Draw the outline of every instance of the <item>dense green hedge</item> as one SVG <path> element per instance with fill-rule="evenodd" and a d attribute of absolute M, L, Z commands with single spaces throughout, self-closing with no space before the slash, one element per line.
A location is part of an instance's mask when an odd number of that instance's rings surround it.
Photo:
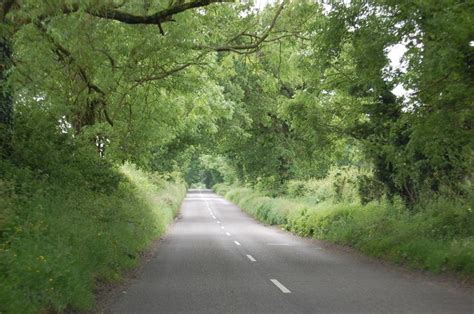
<path fill-rule="evenodd" d="M 370 203 L 364 206 L 357 203 L 334 203 L 330 201 L 312 204 L 303 199 L 269 198 L 249 188 L 231 187 L 221 184 L 214 187 L 217 192 L 235 203 L 248 213 L 266 223 L 282 225 L 288 230 L 299 235 L 317 238 L 354 247 L 367 254 L 386 259 L 402 264 L 435 272 L 452 271 L 470 277 L 474 275 L 474 213 L 471 207 L 472 201 L 454 203 L 449 201 L 438 200 L 427 203 L 421 208 L 409 211 L 404 206 L 385 203 Z"/>
<path fill-rule="evenodd" d="M 176 213 L 185 194 L 185 185 L 178 183 L 170 183 L 156 176 L 151 176 L 129 165 L 118 168 L 106 163 L 93 165 L 90 169 L 78 169 L 70 166 L 63 169 L 73 172 L 62 176 L 39 176 L 34 171 L 3 163 L 0 167 L 6 180 L 0 179 L 0 312 L 13 313 L 28 313 L 52 310 L 61 311 L 66 308 L 82 310 L 92 308 L 94 301 L 94 287 L 98 281 L 118 280 L 123 269 L 134 266 L 137 262 L 139 254 L 155 238 L 164 232 L 168 224 Z"/>

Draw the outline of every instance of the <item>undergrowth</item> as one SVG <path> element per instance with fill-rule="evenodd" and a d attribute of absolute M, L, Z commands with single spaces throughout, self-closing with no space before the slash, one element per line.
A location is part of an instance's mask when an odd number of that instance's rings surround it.
<path fill-rule="evenodd" d="M 362 205 L 358 202 L 337 202 L 330 200 L 320 202 L 310 201 L 311 198 L 299 198 L 269 197 L 250 188 L 219 184 L 214 187 L 215 191 L 236 204 L 249 214 L 266 223 L 279 225 L 296 234 L 351 246 L 369 255 L 378 257 L 415 268 L 428 270 L 437 273 L 447 271 L 455 272 L 465 277 L 472 277 L 474 273 L 474 213 L 472 209 L 473 198 L 456 201 L 440 199 L 426 202 L 411 210 L 400 204 L 383 201 Z"/>
<path fill-rule="evenodd" d="M 69 164 L 62 168 L 68 172 L 61 172 L 58 164 L 50 169 L 43 167 L 41 172 L 37 171 L 38 167 L 22 167 L 0 160 L 0 252 L 0 312 L 13 313 L 34 313 L 47 311 L 82 310 L 90 309 L 94 303 L 94 289 L 98 281 L 116 281 L 123 270 L 136 265 L 140 253 L 155 238 L 162 234 L 176 213 L 185 194 L 185 186 L 181 183 L 167 182 L 158 176 L 145 173 L 128 164 L 120 167 L 95 159 L 87 169 L 82 161 L 80 165 Z"/>

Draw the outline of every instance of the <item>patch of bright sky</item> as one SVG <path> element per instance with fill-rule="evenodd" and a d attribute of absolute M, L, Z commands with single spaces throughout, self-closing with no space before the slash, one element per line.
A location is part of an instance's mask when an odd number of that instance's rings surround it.
<path fill-rule="evenodd" d="M 275 3 L 275 0 L 255 0 L 254 3 L 255 3 L 254 6 L 260 10 L 262 10 L 267 4 L 271 4 Z"/>
<path fill-rule="evenodd" d="M 391 70 L 390 72 L 398 71 L 402 73 L 406 73 L 408 67 L 408 63 L 403 58 L 407 50 L 406 44 L 400 43 L 389 46 L 384 50 L 389 60 Z M 408 95 L 414 91 L 406 90 L 402 84 L 398 84 L 391 92 L 398 97 L 406 96 L 410 96 Z"/>

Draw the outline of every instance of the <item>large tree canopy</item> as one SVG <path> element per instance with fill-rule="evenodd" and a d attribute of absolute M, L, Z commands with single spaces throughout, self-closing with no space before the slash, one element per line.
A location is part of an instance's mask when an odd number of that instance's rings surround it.
<path fill-rule="evenodd" d="M 271 0 L 261 9 L 249 0 L 1 0 L 0 11 L 0 313 L 63 312 L 91 309 L 97 282 L 117 280 L 122 270 L 135 264 L 142 250 L 171 222 L 185 194 L 185 186 L 216 187 L 266 223 L 279 224 L 296 233 L 353 245 L 371 254 L 435 270 L 473 272 L 474 88 L 474 1 L 457 0 Z"/>
<path fill-rule="evenodd" d="M 2 155 L 7 158 L 36 135 L 50 129 L 73 142 L 92 147 L 103 157 L 113 162 L 132 161 L 155 170 L 186 170 L 200 154 L 215 155 L 232 165 L 240 180 L 267 185 L 277 190 L 290 179 L 324 177 L 331 167 L 349 165 L 373 169 L 373 180 L 383 184 L 388 197 L 400 196 L 409 203 L 416 203 L 423 193 L 446 191 L 455 195 L 464 193 L 466 180 L 470 180 L 472 166 L 473 32 L 471 3 L 453 0 L 406 3 L 380 0 L 366 1 L 285 1 L 274 3 L 259 11 L 250 2 L 217 1 L 51 1 L 14 0 L 3 2 L 1 14 L 1 137 Z M 395 67 L 390 53 L 400 51 L 401 62 Z M 406 93 L 396 96 L 393 91 L 402 89 Z"/>

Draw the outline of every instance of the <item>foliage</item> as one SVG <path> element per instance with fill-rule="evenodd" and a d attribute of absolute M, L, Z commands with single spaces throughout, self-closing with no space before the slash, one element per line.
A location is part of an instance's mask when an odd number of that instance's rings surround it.
<path fill-rule="evenodd" d="M 127 164 L 120 169 L 100 169 L 100 163 L 91 171 L 64 165 L 59 169 L 75 172 L 73 176 L 39 176 L 29 169 L 19 169 L 14 166 L 2 163 L 0 167 L 7 178 L 15 178 L 9 182 L 1 181 L 1 203 L 0 266 L 1 280 L 0 297 L 1 311 L 31 313 L 47 309 L 62 311 L 67 307 L 74 309 L 89 309 L 94 301 L 94 288 L 97 281 L 120 279 L 121 270 L 135 265 L 141 252 L 154 238 L 163 233 L 175 214 L 184 195 L 184 186 L 178 183 L 169 183 L 161 179 L 153 178 Z M 97 178 L 101 178 L 100 186 L 107 189 L 98 189 Z M 75 176 L 82 173 L 83 177 Z"/>
<path fill-rule="evenodd" d="M 121 271 L 136 264 L 139 254 L 154 238 L 163 233 L 177 210 L 185 192 L 184 183 L 165 181 L 165 176 L 150 175 L 127 164 L 120 166 L 100 156 L 88 140 L 67 132 L 62 132 L 54 116 L 40 106 L 25 105 L 17 108 L 15 119 L 15 131 L 11 144 L 13 148 L 9 159 L 0 159 L 0 281 L 0 311 L 30 313 L 48 310 L 61 311 L 67 309 L 88 309 L 93 305 L 96 282 L 119 279 Z"/>
<path fill-rule="evenodd" d="M 360 186 L 364 184 L 363 179 L 372 176 L 365 171 L 351 167 L 341 167 L 339 168 L 332 168 L 329 172 L 327 176 L 321 179 L 297 180 L 292 180 L 288 182 L 286 190 L 289 197 L 310 199 L 312 202 L 317 203 L 329 200 L 336 203 L 341 202 L 352 203 L 361 201 L 360 200 L 361 195 L 369 195 L 366 191 L 360 192 Z"/>
<path fill-rule="evenodd" d="M 210 188 L 216 184 L 223 182 L 234 183 L 237 179 L 234 169 L 230 166 L 225 158 L 221 156 L 206 155 L 202 155 L 191 160 L 190 167 L 187 172 L 185 178 L 188 185 L 195 183 L 202 183 L 204 187 Z"/>
<path fill-rule="evenodd" d="M 285 184 L 291 180 L 319 179 L 327 176 L 331 167 L 352 166 L 374 170 L 360 182 L 360 197 L 368 201 L 386 195 L 391 201 L 401 197 L 410 208 L 426 199 L 441 195 L 450 198 L 464 198 L 471 188 L 472 166 L 472 97 L 472 47 L 471 40 L 473 29 L 469 13 L 473 9 L 471 5 L 461 1 L 429 1 L 401 4 L 391 1 L 335 1 L 325 7 L 303 1 L 289 4 L 287 14 L 280 17 L 297 31 L 293 38 L 280 42 L 278 48 L 267 46 L 259 53 L 242 59 L 228 56 L 221 62 L 225 69 L 231 69 L 227 82 L 219 82 L 225 86 L 225 94 L 237 104 L 232 121 L 224 121 L 223 131 L 219 136 L 220 153 L 228 156 L 241 181 L 250 183 L 260 190 L 276 195 L 285 194 Z M 388 54 L 394 51 L 402 52 L 400 65 L 394 65 Z M 457 35 L 452 39 L 445 36 L 441 29 L 451 29 Z M 403 85 L 407 92 L 397 96 L 393 93 Z"/>
<path fill-rule="evenodd" d="M 472 113 L 468 104 L 472 99 L 472 67 L 467 65 L 472 63 L 472 47 L 469 46 L 473 31 L 471 20 L 473 5 L 460 1 L 426 1 L 400 4 L 392 1 L 353 1 L 349 4 L 337 3 L 328 15 L 328 28 L 336 24 L 340 32 L 333 40 L 338 47 L 331 61 L 336 66 L 349 64 L 339 76 L 343 83 L 336 88 L 361 101 L 353 109 L 365 115 L 364 119 L 355 119 L 347 124 L 349 133 L 362 142 L 366 156 L 372 160 L 376 179 L 384 184 L 389 197 L 401 196 L 410 206 L 436 194 L 443 194 L 449 197 L 463 197 L 465 193 L 465 179 L 471 175 L 473 139 L 468 135 L 472 121 Z M 406 49 L 400 66 L 394 68 L 388 60 L 387 51 L 397 46 Z M 392 92 L 397 85 L 406 87 L 407 91 L 402 97 L 396 97 Z M 445 35 L 451 32 L 456 35 L 452 37 Z M 345 82 L 347 77 L 353 78 L 350 82 Z M 330 65 L 325 71 L 332 70 Z M 324 33 L 321 40 L 326 40 Z"/>
<path fill-rule="evenodd" d="M 367 254 L 416 268 L 429 270 L 433 272 L 452 271 L 466 277 L 472 277 L 474 273 L 474 214 L 471 207 L 472 201 L 454 203 L 450 200 L 438 199 L 422 205 L 415 214 L 411 213 L 401 204 L 394 205 L 386 202 L 363 205 L 345 202 L 335 203 L 328 201 L 317 203 L 292 199 L 267 197 L 251 189 L 234 186 L 216 185 L 215 190 L 237 204 L 245 211 L 265 223 L 279 225 L 296 234 L 351 246 Z"/>
<path fill-rule="evenodd" d="M 472 274 L 472 205 L 474 90 L 473 5 L 470 1 L 453 0 L 395 1 L 391 0 L 283 1 L 256 11 L 251 1 L 194 0 L 176 1 L 64 1 L 4 0 L 0 6 L 0 224 L 2 285 L 0 304 L 10 304 L 14 310 L 28 311 L 88 307 L 94 280 L 116 277 L 119 270 L 134 263 L 134 257 L 170 220 L 183 194 L 183 179 L 188 185 L 211 186 L 216 183 L 246 210 L 267 223 L 287 225 L 293 231 L 355 246 L 369 253 L 437 270 L 443 267 Z M 399 64 L 389 55 L 401 51 Z M 249 188 L 229 188 L 240 183 Z M 94 244 L 87 248 L 83 239 Z"/>
<path fill-rule="evenodd" d="M 77 139 L 100 145 L 100 153 L 115 161 L 131 161 L 143 167 L 160 172 L 188 172 L 188 182 L 203 180 L 209 185 L 225 179 L 200 160 L 200 155 L 222 158 L 240 182 L 248 182 L 273 195 L 283 194 L 288 181 L 325 178 L 333 167 L 355 166 L 373 170 L 363 183 L 383 191 L 389 199 L 401 198 L 411 207 L 427 198 L 440 194 L 454 198 L 465 197 L 472 174 L 472 86 L 472 5 L 454 0 L 402 3 L 384 0 L 332 1 L 330 5 L 312 1 L 290 1 L 268 6 L 262 11 L 252 10 L 251 3 L 223 4 L 219 1 L 123 2 L 42 2 L 26 0 L 11 5 L 1 16 L 6 28 L 2 35 L 11 43 L 13 54 L 1 55 L 16 64 L 11 71 L 2 73 L 6 95 L 14 96 L 15 112 L 25 114 L 38 104 L 65 132 L 74 133 Z M 401 65 L 395 66 L 389 55 L 397 47 L 403 51 Z M 406 94 L 395 96 L 394 91 L 403 86 Z M 366 200 L 381 197 L 379 191 Z"/>

